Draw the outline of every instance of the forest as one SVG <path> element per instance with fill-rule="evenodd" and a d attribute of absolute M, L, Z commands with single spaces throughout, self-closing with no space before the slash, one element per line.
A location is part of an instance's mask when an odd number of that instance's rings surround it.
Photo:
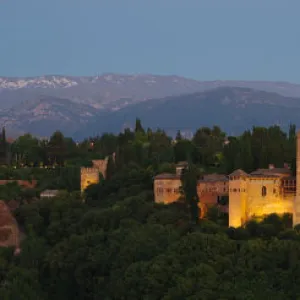
<path fill-rule="evenodd" d="M 290 215 L 278 216 L 274 214 L 267 216 L 260 222 L 251 219 L 244 227 L 234 229 L 227 226 L 227 216 L 212 208 L 205 219 L 198 220 L 194 210 L 195 198 L 194 183 L 201 174 L 216 172 L 227 174 L 239 168 L 249 172 L 272 164 L 281 168 L 287 162 L 295 173 L 296 129 L 294 125 L 290 126 L 289 132 L 284 132 L 277 125 L 267 128 L 255 127 L 239 136 L 228 136 L 218 127 L 198 129 L 191 140 L 185 139 L 179 131 L 174 140 L 162 130 L 144 129 L 138 118 L 134 130 L 126 129 L 118 135 L 108 134 L 90 138 L 78 143 L 57 131 L 47 140 L 40 140 L 28 134 L 20 137 L 11 144 L 2 139 L 1 148 L 2 160 L 6 162 L 0 169 L 0 179 L 38 180 L 38 185 L 33 189 L 20 188 L 14 183 L 0 186 L 1 200 L 16 200 L 21 205 L 13 212 L 25 237 L 21 245 L 21 253 L 16 256 L 12 248 L 0 248 L 0 298 L 6 300 L 15 300 L 116 299 L 175 300 L 190 299 L 221 300 L 300 299 L 300 227 L 291 228 L 291 219 Z M 191 167 L 183 174 L 183 200 L 168 206 L 156 204 L 153 199 L 153 176 L 163 172 L 175 172 L 175 164 L 180 161 L 188 161 Z M 80 166 L 90 166 L 93 159 L 99 159 L 109 156 L 106 178 L 86 189 L 83 196 L 80 192 L 79 176 Z M 39 199 L 39 193 L 46 188 L 64 190 L 57 197 L 49 199 Z M 115 152 L 115 160 L 111 159 Z"/>

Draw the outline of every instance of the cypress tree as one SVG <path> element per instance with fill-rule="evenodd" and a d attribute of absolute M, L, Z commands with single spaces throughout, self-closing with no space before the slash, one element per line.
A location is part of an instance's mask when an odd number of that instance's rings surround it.
<path fill-rule="evenodd" d="M 114 174 L 116 170 L 116 167 L 115 162 L 111 154 L 108 158 L 107 166 L 106 171 L 106 180 L 110 180 Z"/>
<path fill-rule="evenodd" d="M 190 211 L 191 220 L 194 224 L 198 223 L 199 217 L 199 209 L 198 205 L 199 199 L 197 192 L 197 169 L 189 162 L 187 167 L 183 170 L 183 172 L 181 176 L 182 188 L 185 198 L 186 204 Z"/>
<path fill-rule="evenodd" d="M 175 139 L 177 142 L 182 140 L 182 137 L 180 129 L 179 131 L 178 129 Z"/>
<path fill-rule="evenodd" d="M 145 132 L 142 126 L 141 121 L 141 120 L 137 118 L 136 120 L 135 127 L 135 133 L 141 132 L 139 133 L 145 133 Z"/>
<path fill-rule="evenodd" d="M 6 134 L 5 127 L 3 127 L 2 130 L 0 144 L 0 154 L 1 164 L 7 164 L 8 162 L 8 150 L 6 138 Z"/>

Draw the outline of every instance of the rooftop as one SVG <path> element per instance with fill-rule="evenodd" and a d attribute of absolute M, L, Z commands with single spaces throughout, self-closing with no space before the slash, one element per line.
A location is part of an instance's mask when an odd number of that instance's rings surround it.
<path fill-rule="evenodd" d="M 291 176 L 291 170 L 287 168 L 271 168 L 267 169 L 258 169 L 250 173 L 251 177 L 266 177 L 270 178 L 273 177 L 273 178 L 287 177 Z"/>
<path fill-rule="evenodd" d="M 46 196 L 56 196 L 59 191 L 60 190 L 47 190 L 43 191 L 40 195 L 41 197 Z"/>
<path fill-rule="evenodd" d="M 180 175 L 169 173 L 163 173 L 161 174 L 160 174 L 154 177 L 155 180 L 160 179 L 179 179 L 179 181 L 181 177 L 180 176 Z"/>
<path fill-rule="evenodd" d="M 251 171 L 251 175 L 278 175 L 290 175 L 292 171 L 287 168 L 269 168 L 267 169 L 258 169 L 252 172 Z"/>
<path fill-rule="evenodd" d="M 247 177 L 250 175 L 248 174 L 242 170 L 240 169 L 238 169 L 236 170 L 230 174 L 228 175 L 231 177 L 241 177 L 239 176 Z"/>
<path fill-rule="evenodd" d="M 203 175 L 201 179 L 197 181 L 200 182 L 215 182 L 224 181 L 228 181 L 228 176 L 223 174 L 222 174 L 212 173 L 214 174 L 209 174 Z"/>

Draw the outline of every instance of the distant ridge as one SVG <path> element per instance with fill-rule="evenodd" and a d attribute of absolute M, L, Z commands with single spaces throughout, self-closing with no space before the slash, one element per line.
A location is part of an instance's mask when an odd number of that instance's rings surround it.
<path fill-rule="evenodd" d="M 131 122 L 139 114 L 144 122 L 152 127 L 176 128 L 190 131 L 201 124 L 222 124 L 231 132 L 235 132 L 240 128 L 261 124 L 281 124 L 285 126 L 289 116 L 293 117 L 298 121 L 298 104 L 300 96 L 300 85 L 286 82 L 218 80 L 214 81 L 199 81 L 173 75 L 168 76 L 145 74 L 139 74 L 135 75 L 107 73 L 99 76 L 59 76 L 53 75 L 25 78 L 0 77 L 0 123 L 6 123 L 9 130 L 18 133 L 29 132 L 42 136 L 47 136 L 57 129 L 62 130 L 65 134 L 81 137 L 109 130 L 118 131 L 126 124 Z M 193 111 L 189 111 L 187 103 L 193 107 Z M 265 115 L 260 115 L 263 108 Z M 283 108 L 280 115 L 279 107 Z M 248 100 L 245 104 L 243 98 Z M 189 117 L 183 118 L 188 113 Z M 226 119 L 230 115 L 232 119 Z"/>
<path fill-rule="evenodd" d="M 285 129 L 292 123 L 300 127 L 300 98 L 284 97 L 278 94 L 255 90 L 247 88 L 225 87 L 202 92 L 159 99 L 154 99 L 132 105 L 114 112 L 110 112 L 100 118 L 95 119 L 77 132 L 75 136 L 81 137 L 85 136 L 89 131 L 94 132 L 100 129 L 99 132 L 118 132 L 124 123 L 133 125 L 136 117 L 141 119 L 145 127 L 158 128 L 164 129 L 170 134 L 176 135 L 177 130 L 183 130 L 190 133 L 202 126 L 209 126 L 218 125 L 229 134 L 239 134 L 246 129 L 250 129 L 254 126 L 265 126 L 278 125 Z"/>

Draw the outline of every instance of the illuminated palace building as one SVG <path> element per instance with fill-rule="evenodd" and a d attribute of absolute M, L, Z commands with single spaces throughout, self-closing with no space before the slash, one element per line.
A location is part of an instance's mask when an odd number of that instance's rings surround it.
<path fill-rule="evenodd" d="M 259 169 L 251 173 L 247 173 L 242 170 L 237 170 L 229 175 L 212 174 L 203 176 L 198 182 L 197 187 L 198 195 L 200 199 L 199 207 L 201 208 L 201 219 L 205 216 L 207 209 L 211 206 L 217 205 L 224 208 L 221 204 L 223 199 L 228 197 L 229 226 L 234 227 L 242 226 L 245 222 L 255 217 L 261 217 L 273 213 L 281 214 L 285 213 L 289 213 L 293 214 L 293 225 L 300 224 L 300 132 L 297 133 L 297 168 L 296 177 L 292 177 L 289 167 L 286 165 L 281 168 L 277 168 L 270 164 L 268 169 Z M 183 162 L 177 165 L 176 174 L 161 174 L 155 177 L 154 182 L 154 186 L 155 202 L 168 204 L 177 201 L 180 197 L 180 190 L 181 182 L 180 178 L 182 169 L 186 166 Z"/>

